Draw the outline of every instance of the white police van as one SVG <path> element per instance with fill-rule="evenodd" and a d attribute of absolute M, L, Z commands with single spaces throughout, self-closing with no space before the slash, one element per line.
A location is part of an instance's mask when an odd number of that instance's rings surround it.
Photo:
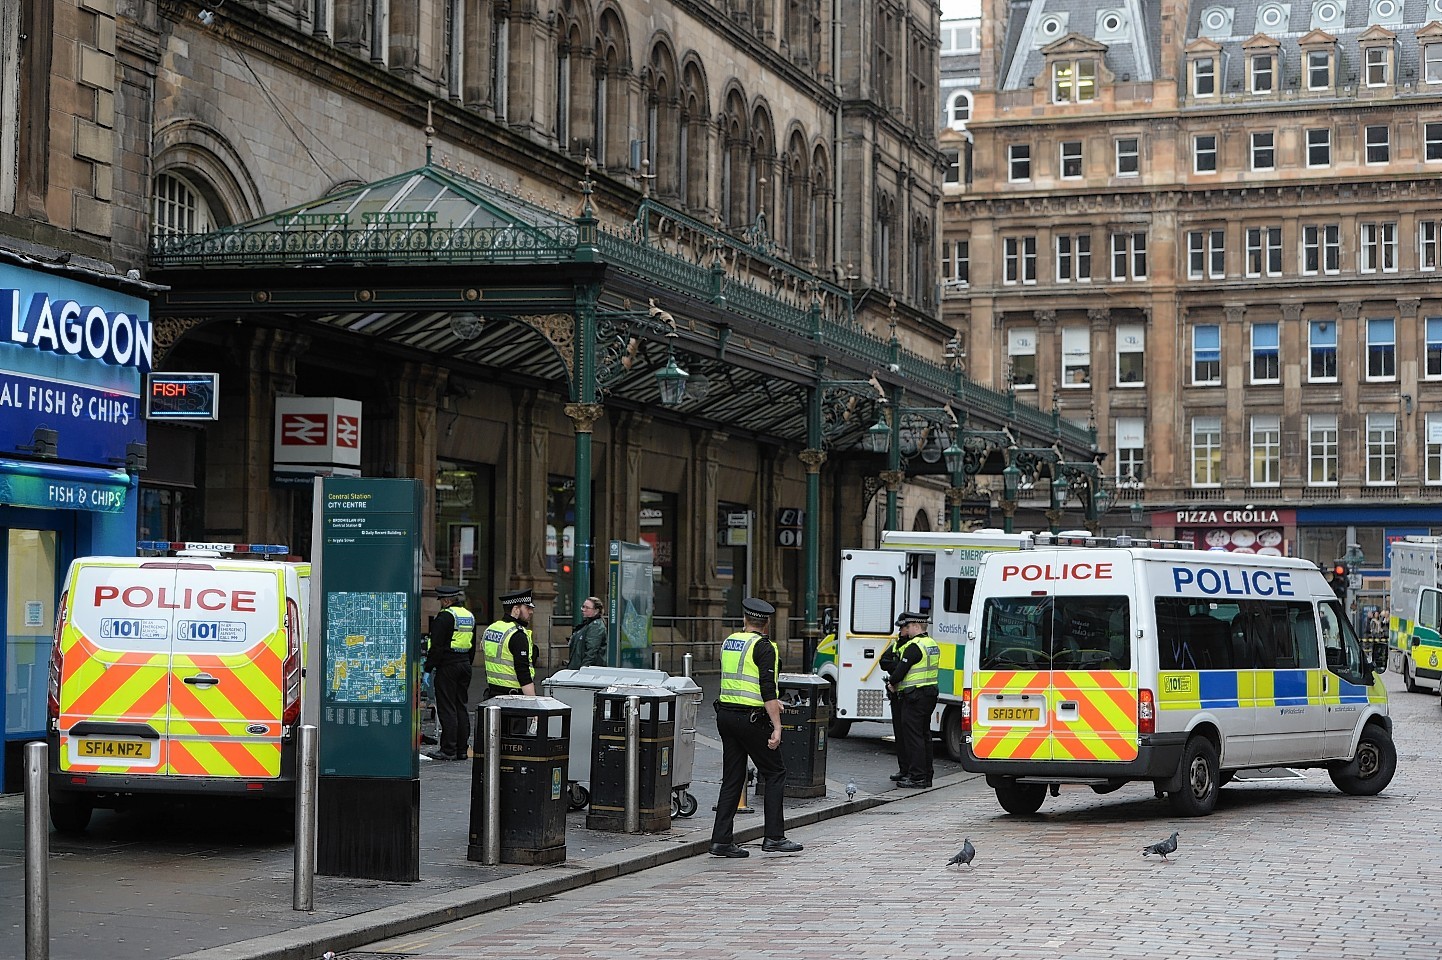
<path fill-rule="evenodd" d="M 1259 767 L 1324 767 L 1337 787 L 1352 795 L 1376 795 L 1388 785 L 1397 767 L 1386 692 L 1335 595 L 1314 563 L 1298 559 L 1187 550 L 1129 539 L 1038 535 L 1021 552 L 989 555 L 980 566 L 965 653 L 963 707 L 964 769 L 985 774 L 1003 808 L 1012 813 L 1034 813 L 1063 784 L 1083 784 L 1103 794 L 1132 781 L 1149 781 L 1185 816 L 1210 814 L 1220 789 L 1238 770 Z"/>

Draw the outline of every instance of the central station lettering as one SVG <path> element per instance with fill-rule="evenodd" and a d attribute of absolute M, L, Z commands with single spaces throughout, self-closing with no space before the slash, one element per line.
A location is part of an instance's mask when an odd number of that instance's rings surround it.
<path fill-rule="evenodd" d="M 1080 561 L 1054 564 L 1050 562 L 1045 563 L 1018 565 L 1004 565 L 1002 569 L 1002 581 L 1017 578 L 1028 581 L 1112 579 L 1112 563 Z"/>
<path fill-rule="evenodd" d="M 1291 571 L 1233 568 L 1201 568 L 1173 567 L 1174 590 L 1178 593 L 1183 593 L 1183 587 L 1191 586 L 1208 595 L 1251 596 L 1295 596 Z"/>
<path fill-rule="evenodd" d="M 95 604 L 117 600 L 126 606 L 139 609 L 190 609 L 195 608 L 212 611 L 227 610 L 238 612 L 255 612 L 257 591 L 251 590 L 226 590 L 211 588 L 196 590 L 186 588 L 176 593 L 165 587 L 154 589 L 144 586 L 120 587 L 102 584 L 95 587 Z"/>

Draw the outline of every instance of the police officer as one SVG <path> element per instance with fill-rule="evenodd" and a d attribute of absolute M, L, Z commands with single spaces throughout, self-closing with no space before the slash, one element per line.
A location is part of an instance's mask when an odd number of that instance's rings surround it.
<path fill-rule="evenodd" d="M 467 704 L 469 686 L 472 678 L 472 661 L 476 622 L 475 617 L 466 607 L 462 589 L 458 586 L 444 585 L 436 587 L 436 594 L 444 606 L 432 623 L 424 670 L 432 673 L 438 723 L 440 728 L 438 749 L 426 756 L 441 761 L 468 759 L 470 732 Z"/>
<path fill-rule="evenodd" d="M 537 659 L 537 652 L 530 626 L 535 605 L 530 590 L 526 589 L 504 594 L 500 597 L 500 604 L 507 613 L 486 628 L 482 638 L 482 646 L 487 683 L 486 698 L 508 695 L 534 696 L 536 692 L 534 675 Z"/>
<path fill-rule="evenodd" d="M 803 849 L 801 844 L 785 838 L 783 809 L 785 769 L 779 750 L 782 735 L 781 710 L 777 684 L 780 657 L 776 644 L 768 637 L 769 622 L 775 610 L 771 604 L 753 597 L 743 600 L 743 629 L 727 637 L 722 646 L 720 695 L 715 705 L 718 731 L 723 747 L 722 779 L 709 853 L 718 857 L 747 858 L 750 852 L 733 842 L 733 827 L 736 808 L 744 790 L 748 756 L 756 768 L 763 787 L 764 830 L 763 851 L 795 853 Z"/>
<path fill-rule="evenodd" d="M 930 720 L 938 699 L 938 676 L 941 647 L 926 633 L 927 614 L 907 611 L 897 618 L 899 636 L 895 656 L 883 667 L 888 672 L 888 686 L 895 694 L 893 713 L 896 719 L 898 757 L 906 776 L 896 782 L 899 787 L 916 788 L 933 786 L 934 762 Z"/>

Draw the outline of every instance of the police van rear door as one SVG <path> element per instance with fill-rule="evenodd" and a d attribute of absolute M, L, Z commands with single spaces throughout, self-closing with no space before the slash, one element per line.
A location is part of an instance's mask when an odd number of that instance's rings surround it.
<path fill-rule="evenodd" d="M 73 564 L 67 590 L 68 619 L 60 639 L 61 674 L 58 689 L 59 770 L 78 773 L 150 775 L 165 773 L 165 744 L 170 712 L 170 614 L 160 605 L 174 596 L 176 573 L 173 569 L 140 569 L 138 561 L 124 558 L 82 558 Z"/>
<path fill-rule="evenodd" d="M 836 692 L 838 720 L 886 720 L 891 716 L 885 696 L 885 674 L 876 663 L 896 636 L 895 622 L 906 601 L 907 552 L 899 550 L 848 550 L 843 553 L 841 590 L 836 644 L 837 688 Z"/>
<path fill-rule="evenodd" d="M 171 705 L 168 772 L 182 776 L 263 779 L 280 776 L 285 665 L 289 651 L 288 618 L 299 620 L 298 604 L 288 610 L 285 564 L 261 561 L 180 559 L 154 562 L 175 568 L 174 639 L 170 669 Z"/>

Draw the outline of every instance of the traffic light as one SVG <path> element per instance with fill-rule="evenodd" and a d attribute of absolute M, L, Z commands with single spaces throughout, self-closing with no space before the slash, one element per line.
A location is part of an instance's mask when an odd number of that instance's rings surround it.
<path fill-rule="evenodd" d="M 1337 559 L 1331 567 L 1331 585 L 1334 592 L 1339 599 L 1345 599 L 1351 572 L 1350 564 L 1344 559 Z"/>

